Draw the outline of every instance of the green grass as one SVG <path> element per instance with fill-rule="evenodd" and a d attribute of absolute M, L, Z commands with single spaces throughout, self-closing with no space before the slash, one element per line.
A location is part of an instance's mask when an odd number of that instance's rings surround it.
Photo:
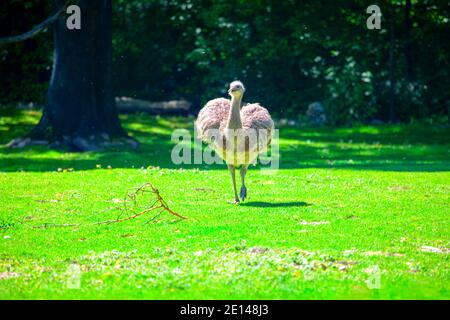
<path fill-rule="evenodd" d="M 0 148 L 0 299 L 68 298 L 173 299 L 449 299 L 450 173 L 448 127 L 421 124 L 312 129 L 285 126 L 280 131 L 281 169 L 270 176 L 257 167 L 251 168 L 248 175 L 249 200 L 238 206 L 226 203 L 232 199 L 231 180 L 224 165 L 173 165 L 170 160 L 171 143 L 170 134 L 174 128 L 192 128 L 192 119 L 140 116 L 122 116 L 125 128 L 142 143 L 140 151 L 122 150 L 94 153 L 66 153 L 35 146 L 24 150 Z M 183 222 L 166 213 L 149 223 L 150 215 L 124 222 L 106 225 L 72 227 L 32 228 L 43 224 L 88 223 L 117 217 L 118 202 L 128 190 L 147 182 L 154 183 L 173 210 L 190 218 Z M 40 113 L 33 111 L 8 111 L 0 119 L 0 145 L 24 133 L 37 122 Z M 81 267 L 81 284 L 79 289 L 68 288 L 69 270 L 74 265 Z M 380 288 L 370 290 L 365 281 L 376 278 L 375 267 L 379 270 Z"/>

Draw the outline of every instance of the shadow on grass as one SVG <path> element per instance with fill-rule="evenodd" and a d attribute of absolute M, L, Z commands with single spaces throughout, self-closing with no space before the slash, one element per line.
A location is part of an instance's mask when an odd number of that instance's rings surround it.
<path fill-rule="evenodd" d="M 281 207 L 301 207 L 310 206 L 311 204 L 304 202 L 300 202 L 296 201 L 292 202 L 274 202 L 276 203 L 269 202 L 259 201 L 257 202 L 241 202 L 240 204 L 241 206 L 258 207 L 276 208 Z"/>
<path fill-rule="evenodd" d="M 437 172 L 450 171 L 449 151 L 450 147 L 447 136 L 450 136 L 449 126 L 416 124 L 410 125 L 362 126 L 350 128 L 314 128 L 282 127 L 280 131 L 280 169 L 314 168 L 416 172 Z M 174 143 L 170 140 L 173 129 L 182 128 L 193 131 L 193 118 L 169 117 L 158 117 L 146 115 L 123 115 L 121 118 L 124 128 L 142 144 L 138 150 L 123 149 L 100 152 L 75 153 L 53 150 L 40 146 L 21 149 L 11 149 L 0 146 L 0 171 L 6 172 L 23 171 L 43 172 L 61 169 L 88 170 L 96 169 L 100 164 L 103 169 L 109 166 L 113 168 L 146 168 L 150 166 L 173 169 L 181 168 L 185 169 L 218 170 L 224 169 L 225 165 L 205 165 L 201 164 L 175 165 L 171 160 L 171 153 Z M 5 114 L 0 110 L 0 145 L 8 142 L 14 138 L 26 134 L 39 120 L 40 112 L 19 110 Z"/>

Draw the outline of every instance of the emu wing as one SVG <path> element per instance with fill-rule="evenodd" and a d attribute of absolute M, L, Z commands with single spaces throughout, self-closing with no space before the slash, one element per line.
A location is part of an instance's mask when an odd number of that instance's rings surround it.
<path fill-rule="evenodd" d="M 214 130 L 218 130 L 222 133 L 225 128 L 229 113 L 230 107 L 230 100 L 223 98 L 218 98 L 209 101 L 200 111 L 196 122 L 197 134 L 198 138 L 202 139 L 205 143 L 211 143 L 212 138 L 213 136 Z"/>
<path fill-rule="evenodd" d="M 241 118 L 243 129 L 251 129 L 256 130 L 257 135 L 258 139 L 258 153 L 265 151 L 271 142 L 274 129 L 274 123 L 267 109 L 261 106 L 257 103 L 245 105 L 241 110 Z"/>

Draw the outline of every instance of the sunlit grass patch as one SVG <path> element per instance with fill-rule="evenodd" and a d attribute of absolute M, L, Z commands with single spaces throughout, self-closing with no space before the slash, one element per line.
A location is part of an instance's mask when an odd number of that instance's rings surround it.
<path fill-rule="evenodd" d="M 64 298 L 245 299 L 428 298 L 447 299 L 449 295 L 449 214 L 450 174 L 448 128 L 421 125 L 365 126 L 350 128 L 320 128 L 282 127 L 280 131 L 280 170 L 267 174 L 258 166 L 250 168 L 247 179 L 248 200 L 237 206 L 227 203 L 233 197 L 230 177 L 224 165 L 174 165 L 169 158 L 174 143 L 169 139 L 173 128 L 184 128 L 192 131 L 193 119 L 126 114 L 122 119 L 124 127 L 142 143 L 139 150 L 116 150 L 101 152 L 74 153 L 39 147 L 20 149 L 0 148 L 0 297 L 4 299 L 17 298 Z M 145 215 L 132 220 L 106 225 L 91 225 L 98 221 L 117 218 L 126 192 L 147 182 L 154 183 L 171 209 L 189 218 L 182 220 L 165 213 L 153 221 Z M 24 133 L 38 121 L 39 113 L 21 110 L 17 115 L 1 118 L 0 126 L 11 128 L 11 132 L 0 131 L 0 142 Z M 80 288 L 70 288 L 71 273 L 79 270 Z M 46 224 L 81 224 L 76 226 L 35 228 Z"/>

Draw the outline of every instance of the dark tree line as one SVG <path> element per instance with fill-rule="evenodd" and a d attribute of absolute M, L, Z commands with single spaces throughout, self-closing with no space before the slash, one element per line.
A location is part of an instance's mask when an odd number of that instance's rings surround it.
<path fill-rule="evenodd" d="M 382 30 L 367 30 L 366 25 L 368 1 L 358 0 L 351 1 L 199 0 L 118 0 L 113 2 L 112 25 L 112 90 L 118 95 L 128 95 L 154 100 L 167 100 L 183 97 L 195 103 L 199 107 L 207 100 L 225 93 L 227 81 L 241 79 L 248 88 L 247 99 L 269 106 L 274 114 L 281 117 L 298 117 L 304 114 L 309 102 L 320 101 L 326 106 L 332 124 L 344 124 L 368 121 L 375 118 L 387 121 L 407 121 L 411 119 L 448 118 L 450 97 L 449 88 L 450 71 L 449 64 L 450 43 L 448 39 L 450 9 L 447 0 L 386 0 L 377 2 L 382 12 Z M 0 100 L 4 103 L 21 100 L 45 101 L 44 89 L 50 77 L 52 39 L 47 32 L 26 42 L 0 47 L 0 73 L 8 75 L 0 78 Z M 25 24 L 34 25 L 50 14 L 50 8 L 43 9 L 37 0 L 9 4 L 0 14 L 3 35 L 10 35 L 26 29 Z M 33 14 L 24 16 L 26 3 Z M 26 17 L 21 21 L 11 20 L 11 16 Z"/>

